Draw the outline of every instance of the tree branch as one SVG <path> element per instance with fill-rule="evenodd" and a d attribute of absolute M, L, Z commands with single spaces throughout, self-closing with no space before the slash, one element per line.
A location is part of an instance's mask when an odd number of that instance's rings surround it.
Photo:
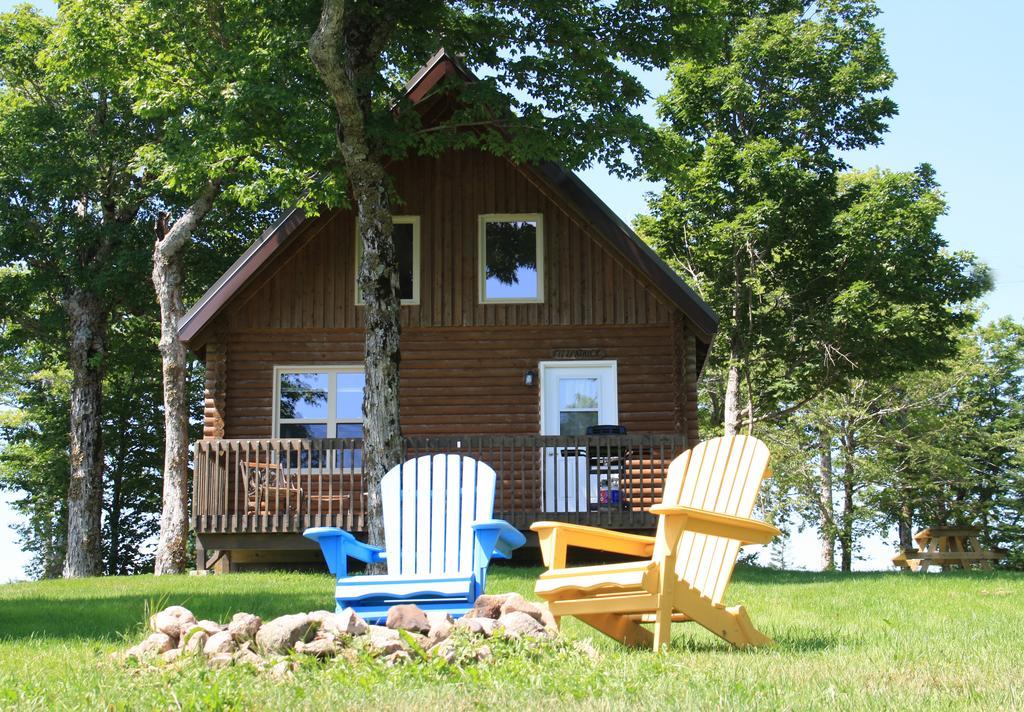
<path fill-rule="evenodd" d="M 173 224 L 158 240 L 155 250 L 164 260 L 178 253 L 202 220 L 211 210 L 216 199 L 222 189 L 222 184 L 220 178 L 207 183 L 196 200 Z"/>

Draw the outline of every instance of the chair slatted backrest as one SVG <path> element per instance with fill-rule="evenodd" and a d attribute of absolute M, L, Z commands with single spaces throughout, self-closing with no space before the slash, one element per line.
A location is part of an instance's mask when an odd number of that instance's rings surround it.
<path fill-rule="evenodd" d="M 472 522 L 492 517 L 496 475 L 491 467 L 470 457 L 453 454 L 437 454 L 418 457 L 393 468 L 382 478 L 381 488 L 388 575 L 471 574 L 473 570 L 473 539 Z"/>
<path fill-rule="evenodd" d="M 769 475 L 769 452 L 766 445 L 754 437 L 739 435 L 710 439 L 683 453 L 670 464 L 663 491 L 663 503 L 698 508 L 713 512 L 746 518 L 751 516 L 762 480 Z M 717 604 L 722 601 L 738 556 L 740 542 L 721 537 L 683 531 L 677 550 L 676 571 L 680 578 Z M 657 537 L 663 537 L 664 522 L 659 522 Z"/>

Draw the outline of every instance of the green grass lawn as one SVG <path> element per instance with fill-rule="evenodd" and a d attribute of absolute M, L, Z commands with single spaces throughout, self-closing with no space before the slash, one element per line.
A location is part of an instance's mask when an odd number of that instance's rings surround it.
<path fill-rule="evenodd" d="M 198 617 L 224 620 L 239 609 L 265 617 L 330 607 L 333 587 L 327 575 L 271 573 L 200 577 L 136 577 L 0 585 L 0 707 L 55 709 L 399 709 L 620 710 L 624 708 L 753 708 L 1024 709 L 1024 575 L 1007 573 L 926 575 L 793 573 L 746 568 L 738 570 L 727 600 L 747 605 L 754 623 L 777 641 L 775 647 L 737 652 L 693 624 L 676 624 L 671 651 L 661 655 L 621 648 L 575 620 L 565 619 L 563 629 L 568 639 L 591 638 L 602 655 L 595 663 L 579 655 L 510 658 L 474 668 L 419 664 L 393 668 L 364 663 L 310 664 L 299 669 L 294 680 L 282 683 L 247 668 L 211 671 L 194 664 L 180 669 L 138 670 L 112 661 L 109 653 L 140 639 L 146 602 L 187 605 Z M 518 591 L 529 597 L 538 568 L 491 567 L 490 592 Z"/>

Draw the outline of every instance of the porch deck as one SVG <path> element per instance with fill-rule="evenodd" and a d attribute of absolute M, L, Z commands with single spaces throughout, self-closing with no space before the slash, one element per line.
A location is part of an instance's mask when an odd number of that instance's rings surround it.
<path fill-rule="evenodd" d="M 658 501 L 668 464 L 688 446 L 685 434 L 644 434 L 574 437 L 473 435 L 405 438 L 404 459 L 441 452 L 459 452 L 491 464 L 499 476 L 493 514 L 524 531 L 537 520 L 557 520 L 621 530 L 652 530 L 656 519 L 645 510 Z M 312 526 L 337 526 L 353 532 L 364 531 L 365 487 L 361 472 L 362 441 L 353 439 L 298 440 L 294 439 L 207 439 L 194 444 L 193 525 L 198 534 L 297 534 Z"/>

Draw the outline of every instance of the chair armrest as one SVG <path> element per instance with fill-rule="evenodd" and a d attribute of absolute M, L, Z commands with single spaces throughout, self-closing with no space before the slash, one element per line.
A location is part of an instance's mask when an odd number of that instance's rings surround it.
<path fill-rule="evenodd" d="M 319 527 L 307 529 L 303 532 L 303 536 L 319 543 L 331 573 L 340 578 L 347 576 L 347 557 L 351 557 L 366 563 L 379 563 L 385 561 L 386 555 L 382 548 L 369 545 L 359 541 L 350 533 L 339 528 L 333 527 Z"/>
<path fill-rule="evenodd" d="M 537 532 L 544 563 L 549 569 L 565 567 L 567 546 L 573 546 L 646 558 L 653 556 L 655 537 L 640 535 L 574 524 L 559 522 L 543 521 L 532 524 L 530 529 Z"/>
<path fill-rule="evenodd" d="M 780 533 L 779 529 L 762 521 L 723 514 L 697 508 L 674 505 L 657 504 L 650 508 L 651 513 L 660 516 L 685 518 L 683 530 L 736 540 L 743 544 L 767 544 Z"/>
<path fill-rule="evenodd" d="M 480 548 L 480 554 L 486 558 L 484 564 L 493 557 L 509 559 L 512 551 L 524 545 L 526 541 L 525 536 L 505 520 L 490 519 L 476 521 L 471 524 L 477 544 Z"/>

